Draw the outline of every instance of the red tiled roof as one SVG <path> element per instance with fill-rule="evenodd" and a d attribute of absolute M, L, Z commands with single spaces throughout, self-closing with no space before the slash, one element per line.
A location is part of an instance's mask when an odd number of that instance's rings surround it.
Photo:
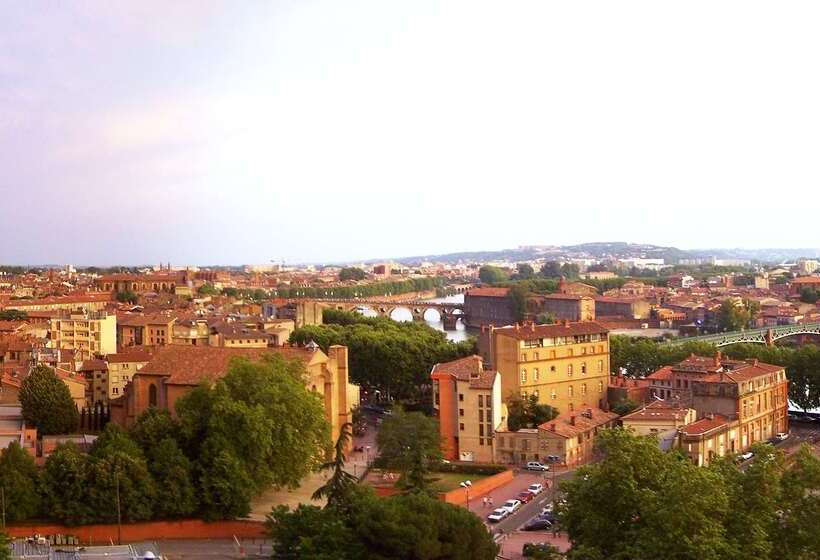
<path fill-rule="evenodd" d="M 808 276 L 804 277 L 799 277 L 792 280 L 792 284 L 820 284 L 820 276 Z"/>
<path fill-rule="evenodd" d="M 507 336 L 521 340 L 529 340 L 543 338 L 552 338 L 568 336 L 599 334 L 604 334 L 608 332 L 607 328 L 596 322 L 592 321 L 544 325 L 537 325 L 530 323 L 523 325 L 512 326 L 495 329 L 494 332 L 500 335 Z"/>
<path fill-rule="evenodd" d="M 473 355 L 446 363 L 435 364 L 433 368 L 431 374 L 447 374 L 451 375 L 460 381 L 470 381 L 470 388 L 479 389 L 491 389 L 494 383 L 497 372 L 493 370 L 483 370 L 483 359 L 477 355 Z"/>
<path fill-rule="evenodd" d="M 681 420 L 685 418 L 689 410 L 678 402 L 654 401 L 640 409 L 624 416 L 621 420 Z"/>
<path fill-rule="evenodd" d="M 684 426 L 679 429 L 684 435 L 701 435 L 714 430 L 729 427 L 730 419 L 724 416 L 716 414 L 711 417 L 707 417 Z"/>
<path fill-rule="evenodd" d="M 498 297 L 500 298 L 507 297 L 510 289 L 506 288 L 485 287 L 483 288 L 474 288 L 467 291 L 467 295 L 474 297 Z"/>
<path fill-rule="evenodd" d="M 608 412 L 595 408 L 591 408 L 586 410 L 575 413 L 565 413 L 552 420 L 540 425 L 538 428 L 565 438 L 575 437 L 586 432 L 614 421 L 619 417 L 615 412 Z"/>
<path fill-rule="evenodd" d="M 166 384 L 187 385 L 197 385 L 202 381 L 213 381 L 225 375 L 232 358 L 245 358 L 255 361 L 268 354 L 279 354 L 288 359 L 299 359 L 308 364 L 313 358 L 314 352 L 305 348 L 288 347 L 266 348 L 245 348 L 199 347 L 176 345 L 159 347 L 149 362 L 136 375 L 150 374 L 168 376 Z"/>
<path fill-rule="evenodd" d="M 85 360 L 77 370 L 83 372 L 88 371 L 98 371 L 107 370 L 107 364 L 105 361 L 97 359 Z"/>

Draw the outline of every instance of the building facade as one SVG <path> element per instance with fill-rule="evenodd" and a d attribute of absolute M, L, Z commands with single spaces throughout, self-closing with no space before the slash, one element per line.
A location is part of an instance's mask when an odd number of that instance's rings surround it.
<path fill-rule="evenodd" d="M 117 346 L 116 334 L 117 330 L 116 315 L 110 315 L 103 311 L 97 312 L 80 312 L 64 313 L 50 320 L 49 335 L 51 347 L 66 349 L 72 349 L 81 353 L 85 359 L 94 355 L 103 355 L 116 352 Z"/>
<path fill-rule="evenodd" d="M 517 318 L 512 300 L 509 296 L 509 288 L 489 288 L 476 288 L 466 291 L 464 298 L 464 315 L 466 323 L 470 326 L 479 327 L 485 325 L 501 326 L 513 324 Z"/>

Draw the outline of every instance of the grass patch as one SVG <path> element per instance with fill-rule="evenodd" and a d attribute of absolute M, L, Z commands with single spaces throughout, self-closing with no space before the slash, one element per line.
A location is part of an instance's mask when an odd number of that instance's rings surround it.
<path fill-rule="evenodd" d="M 434 472 L 429 474 L 430 478 L 437 479 L 431 485 L 431 489 L 436 492 L 448 492 L 458 488 L 461 481 L 469 480 L 474 484 L 478 481 L 487 478 L 491 475 L 455 473 Z"/>

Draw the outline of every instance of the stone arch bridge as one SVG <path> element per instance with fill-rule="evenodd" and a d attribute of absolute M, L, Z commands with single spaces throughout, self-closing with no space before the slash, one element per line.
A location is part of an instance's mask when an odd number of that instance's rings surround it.
<path fill-rule="evenodd" d="M 395 309 L 405 309 L 410 312 L 414 321 L 425 321 L 425 313 L 432 309 L 438 312 L 444 324 L 444 329 L 454 330 L 459 318 L 464 318 L 463 311 L 463 303 L 444 303 L 419 300 L 398 301 L 394 300 L 366 299 L 319 299 L 314 302 L 329 308 L 347 311 L 354 311 L 361 308 L 369 308 L 380 316 L 390 318 Z"/>
<path fill-rule="evenodd" d="M 776 340 L 787 337 L 799 335 L 811 335 L 820 336 L 820 323 L 808 323 L 804 324 L 785 325 L 755 329 L 737 331 L 708 335 L 678 338 L 666 343 L 670 345 L 679 345 L 691 342 L 704 342 L 713 344 L 719 347 L 739 343 L 759 343 L 771 346 Z"/>

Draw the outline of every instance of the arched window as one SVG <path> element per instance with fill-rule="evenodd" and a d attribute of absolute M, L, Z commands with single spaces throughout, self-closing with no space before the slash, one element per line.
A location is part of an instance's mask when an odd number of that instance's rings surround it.
<path fill-rule="evenodd" d="M 152 382 L 149 386 L 149 406 L 153 407 L 157 407 L 158 402 L 157 393 L 157 386 Z"/>

